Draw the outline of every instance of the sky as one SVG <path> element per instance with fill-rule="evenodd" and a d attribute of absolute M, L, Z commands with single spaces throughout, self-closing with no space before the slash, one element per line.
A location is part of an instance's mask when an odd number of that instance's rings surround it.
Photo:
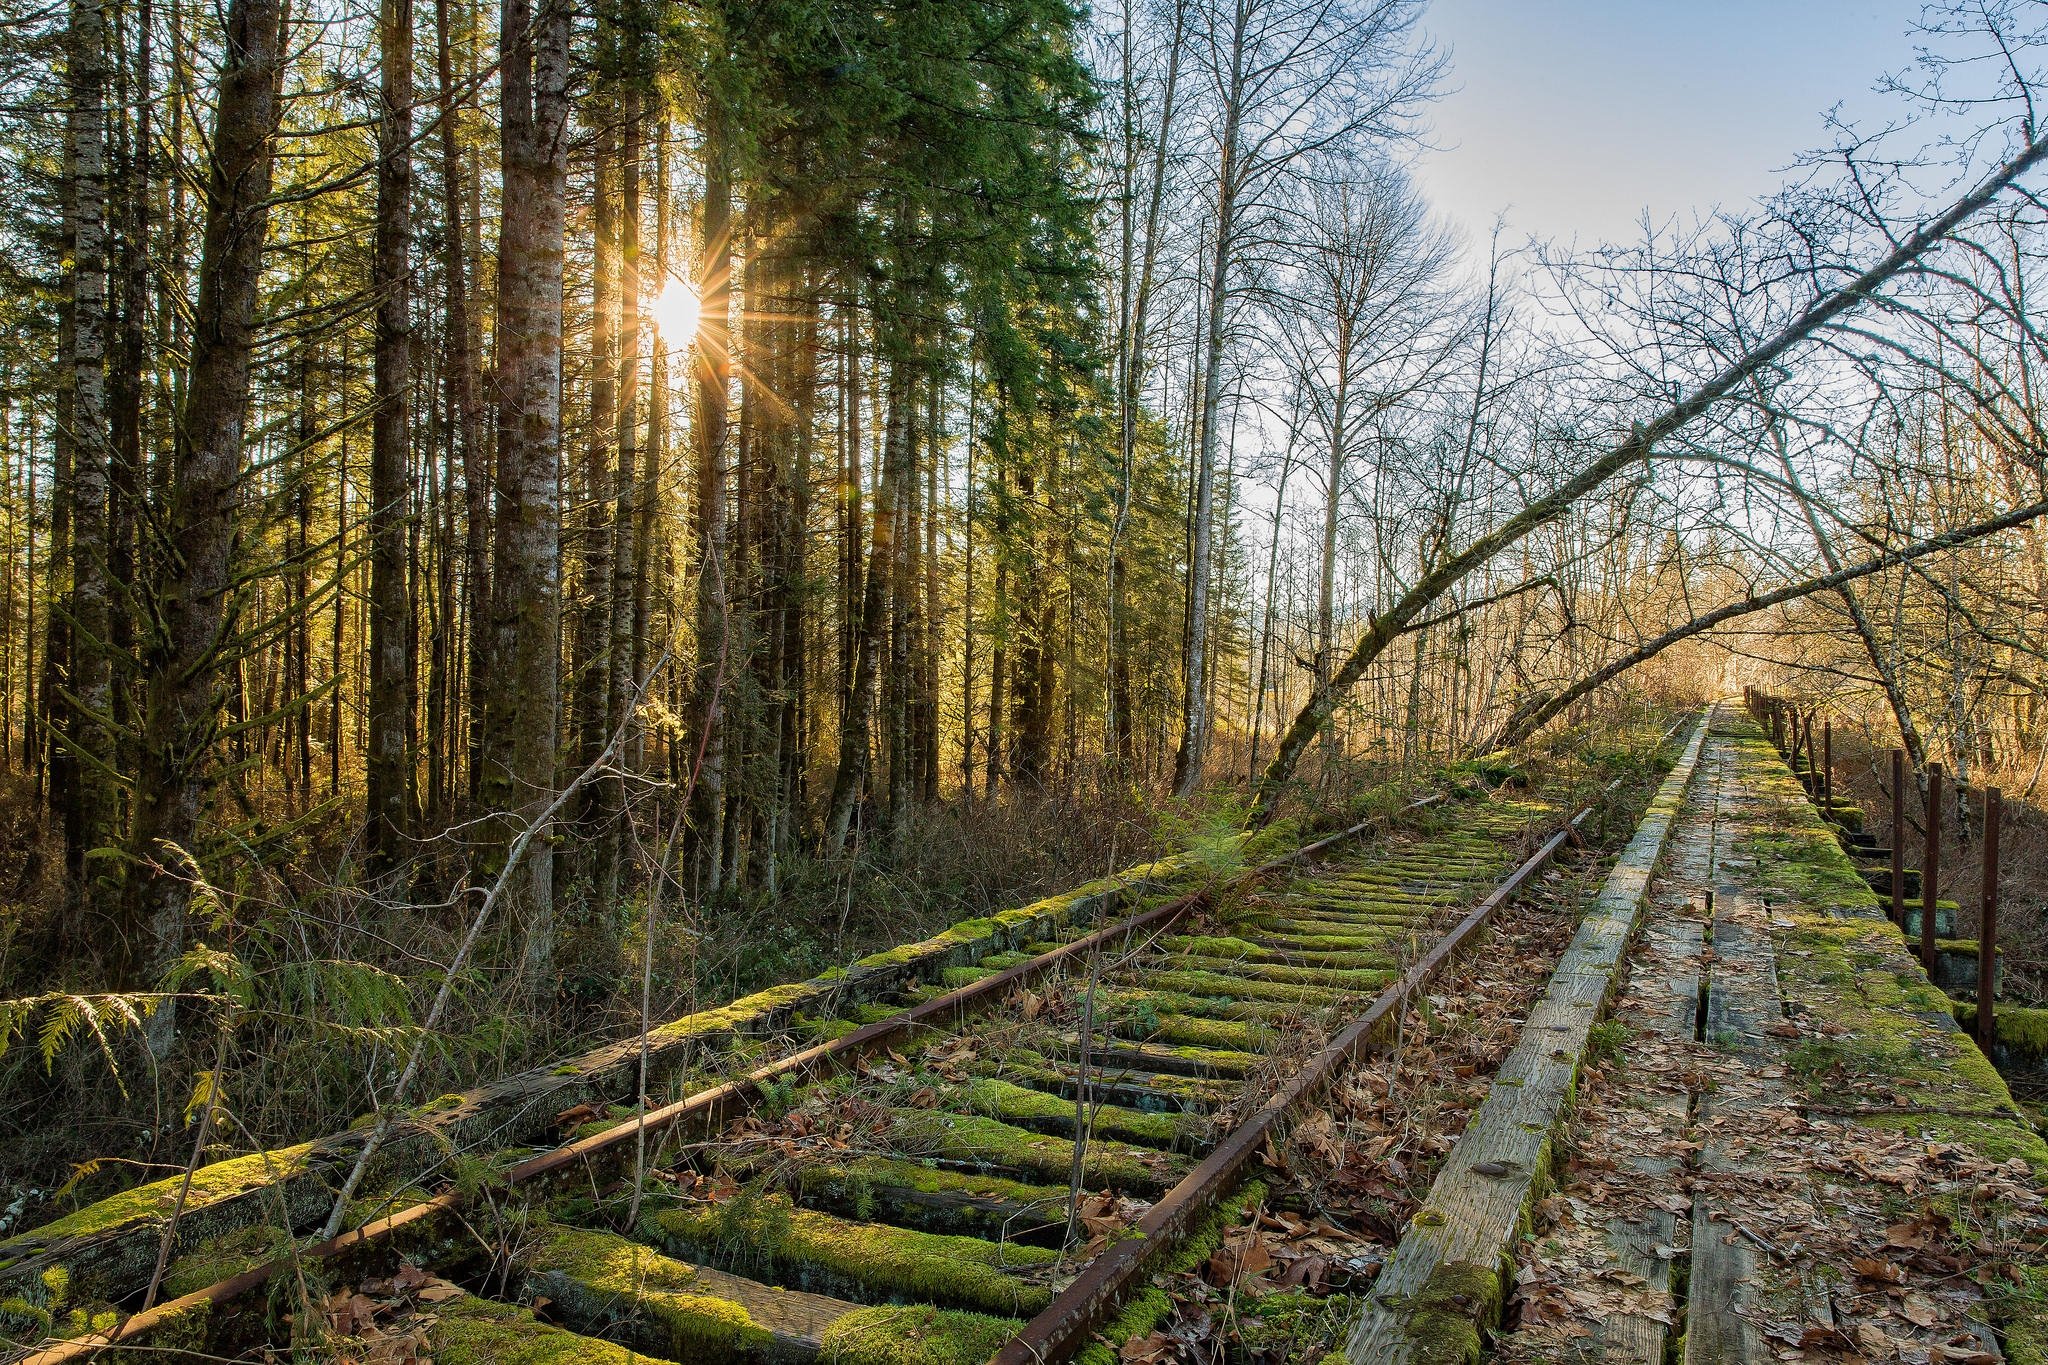
<path fill-rule="evenodd" d="M 1882 115 L 1890 103 L 1870 89 L 1879 76 L 1908 67 L 1915 52 L 1908 30 L 1920 0 L 1433 0 L 1423 23 L 1452 59 L 1448 91 L 1430 112 L 1431 131 L 1415 175 L 1434 205 L 1482 253 L 1496 212 L 1507 211 L 1509 245 L 1530 237 L 1582 245 L 1633 238 L 1645 208 L 1656 220 L 1746 205 L 1776 188 L 1782 171 L 1801 151 L 1828 142 L 1823 115 L 1839 103 L 1848 114 Z"/>

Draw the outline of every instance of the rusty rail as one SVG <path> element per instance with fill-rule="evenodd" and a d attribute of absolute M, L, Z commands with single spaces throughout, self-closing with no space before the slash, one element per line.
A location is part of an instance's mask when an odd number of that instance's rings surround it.
<path fill-rule="evenodd" d="M 642 1118 L 537 1155 L 514 1166 L 490 1187 L 494 1192 L 516 1187 L 589 1163 L 616 1161 L 635 1148 L 639 1137 L 682 1129 L 706 1130 L 734 1116 L 768 1084 L 807 1077 L 885 1047 L 905 1033 L 992 1004 L 1062 964 L 1139 933 L 1163 931 L 1212 898 L 1215 887 L 1195 891 L 1121 919 L 1024 962 L 836 1038 L 787 1055 L 734 1079 L 646 1113 Z M 394 1246 L 408 1235 L 425 1236 L 475 1197 L 451 1189 L 391 1214 L 133 1315 L 115 1329 L 8 1356 L 21 1365 L 75 1365 L 108 1348 L 134 1343 L 198 1310 L 225 1305 L 264 1288 L 281 1273 L 306 1264 L 344 1266 Z M 1440 792 L 1409 802 L 1391 815 L 1369 818 L 1258 865 L 1232 879 L 1231 886 L 1243 885 L 1447 799 Z"/>
<path fill-rule="evenodd" d="M 1242 1124 L 1221 1140 L 1197 1167 L 1157 1201 L 1135 1224 L 1131 1236 L 1113 1242 L 1079 1272 L 1075 1279 L 988 1361 L 988 1365 L 1042 1365 L 1067 1359 L 1085 1344 L 1093 1330 L 1117 1308 L 1158 1256 L 1167 1252 L 1188 1234 L 1198 1219 L 1239 1184 L 1245 1166 L 1294 1107 L 1313 1097 L 1370 1046 L 1374 1032 L 1441 971 L 1467 939 L 1490 921 L 1567 842 L 1576 838 L 1579 826 L 1596 808 L 1597 803 L 1585 806 L 1520 865 L 1406 972 Z M 1619 785 L 1619 779 L 1603 790 L 1603 796 Z"/>

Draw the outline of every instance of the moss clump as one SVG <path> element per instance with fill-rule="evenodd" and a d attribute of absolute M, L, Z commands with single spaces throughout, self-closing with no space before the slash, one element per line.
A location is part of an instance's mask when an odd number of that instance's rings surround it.
<path fill-rule="evenodd" d="M 1404 1334 L 1412 1348 L 1411 1359 L 1418 1365 L 1476 1365 L 1481 1357 L 1480 1323 L 1495 1321 L 1502 1301 L 1502 1279 L 1495 1271 L 1479 1266 L 1448 1262 L 1439 1265 L 1419 1293 L 1405 1303 L 1402 1310 Z"/>
<path fill-rule="evenodd" d="M 435 1305 L 436 1319 L 427 1332 L 436 1365 L 664 1365 L 643 1353 L 546 1325 L 524 1309 L 463 1295 Z"/>
<path fill-rule="evenodd" d="M 889 1215 L 889 1221 L 914 1221 L 931 1231 L 961 1232 L 1000 1238 L 1058 1222 L 1066 1217 L 1067 1193 L 1064 1187 L 1030 1184 L 998 1176 L 948 1169 L 893 1157 L 869 1156 L 837 1160 L 806 1161 L 777 1177 L 803 1191 L 804 1202 L 869 1222 L 879 1210 Z M 942 1196 L 937 1201 L 919 1196 Z"/>
<path fill-rule="evenodd" d="M 191 1293 L 280 1257 L 289 1245 L 289 1237 L 280 1230 L 266 1225 L 256 1225 L 208 1239 L 174 1260 L 167 1269 L 160 1298 L 169 1300 Z"/>
<path fill-rule="evenodd" d="M 820 1359 L 830 1365 L 981 1365 L 1023 1326 L 1018 1320 L 921 1306 L 863 1308 L 838 1318 L 823 1335 Z"/>
<path fill-rule="evenodd" d="M 1152 1332 L 1171 1312 L 1172 1300 L 1163 1290 L 1148 1286 L 1133 1293 L 1120 1310 L 1097 1334 L 1098 1338 L 1081 1349 L 1074 1357 L 1075 1365 L 1118 1365 L 1121 1345 Z"/>
<path fill-rule="evenodd" d="M 2004 1329 L 2006 1359 L 2010 1365 L 2048 1365 L 2048 1264 L 2019 1267 L 2019 1284 L 2001 1280 L 1993 1287 L 1991 1307 L 1994 1317 Z"/>
<path fill-rule="evenodd" d="M 608 1233 L 568 1228 L 545 1228 L 526 1259 L 530 1282 L 564 1305 L 574 1315 L 594 1324 L 636 1320 L 659 1329 L 654 1335 L 681 1360 L 758 1355 L 773 1346 L 773 1332 L 755 1322 L 744 1305 L 702 1290 L 696 1269 L 629 1240 Z"/>
<path fill-rule="evenodd" d="M 1187 1015 L 1161 1015 L 1154 1013 L 1148 1016 L 1131 1016 L 1118 1020 L 1113 1026 L 1119 1035 L 1143 1041 L 1155 1041 L 1253 1053 L 1263 1050 L 1272 1040 L 1274 1031 L 1263 1023 L 1238 1019 L 1218 1019 Z"/>
<path fill-rule="evenodd" d="M 1358 992 L 1353 990 L 1244 978 L 1203 970 L 1166 970 L 1146 972 L 1144 983 L 1168 991 L 1228 1000 L 1259 1000 L 1288 1003 L 1295 1005 L 1333 1003 Z M 1376 989 L 1392 979 L 1393 973 L 1373 973 L 1377 980 Z"/>
<path fill-rule="evenodd" d="M 135 1187 L 0 1244 L 0 1250 L 31 1241 L 39 1246 L 67 1237 L 86 1236 L 137 1223 L 155 1222 L 168 1217 L 177 1202 L 183 1175 Z M 184 1205 L 186 1214 L 307 1171 L 314 1144 L 306 1144 L 242 1156 L 200 1167 L 194 1174 Z"/>
<path fill-rule="evenodd" d="M 1073 1145 L 1067 1138 L 1035 1133 L 1000 1121 L 975 1115 L 949 1115 L 932 1111 L 904 1110 L 894 1114 L 888 1144 L 902 1152 L 981 1168 L 1019 1172 L 1052 1183 L 1065 1183 L 1070 1177 Z M 1098 1141 L 1088 1144 L 1084 1154 L 1084 1177 L 1091 1188 L 1108 1185 L 1137 1190 L 1164 1190 L 1188 1172 L 1187 1159 L 1166 1152 Z"/>
<path fill-rule="evenodd" d="M 1076 1106 L 1072 1101 L 995 1078 L 984 1078 L 968 1083 L 959 1096 L 968 1110 L 1021 1127 L 1072 1134 Z M 1094 1132 L 1168 1150 L 1193 1141 L 1207 1129 L 1204 1120 L 1185 1114 L 1147 1112 L 1105 1103 L 1094 1108 Z"/>
<path fill-rule="evenodd" d="M 1050 1289 L 1021 1280 L 1016 1273 L 1056 1262 L 1060 1253 L 1050 1249 L 851 1222 L 795 1207 L 778 1196 L 737 1198 L 714 1205 L 680 1205 L 654 1214 L 651 1231 L 682 1254 L 731 1262 L 744 1271 L 757 1268 L 782 1281 L 830 1293 L 856 1293 L 962 1306 L 999 1314 L 1034 1312 L 1050 1301 Z"/>
<path fill-rule="evenodd" d="M 1217 1251 L 1227 1230 L 1246 1221 L 1251 1211 L 1264 1201 L 1268 1189 L 1262 1181 L 1248 1181 L 1206 1213 L 1194 1231 L 1167 1256 L 1159 1269 L 1169 1274 L 1190 1272 L 1205 1263 Z M 1074 1357 L 1080 1365 L 1116 1365 L 1119 1347 L 1150 1332 L 1172 1311 L 1172 1299 L 1155 1287 L 1134 1292 L 1114 1319 L 1097 1333 L 1099 1339 Z"/>
<path fill-rule="evenodd" d="M 741 1030 L 766 1028 L 771 1020 L 783 1012 L 823 995 L 826 989 L 815 982 L 797 982 L 769 988 L 741 998 L 726 1006 L 686 1015 L 650 1031 L 650 1045 L 661 1048 L 694 1041 L 709 1041 Z"/>
<path fill-rule="evenodd" d="M 2048 1009 L 2022 1007 L 2000 1004 L 1995 1011 L 1998 1044 L 2038 1060 L 2048 1058 Z M 1961 1030 L 1974 1036 L 1976 1024 L 1976 1006 L 1973 1002 L 1951 1001 L 1951 1009 Z"/>

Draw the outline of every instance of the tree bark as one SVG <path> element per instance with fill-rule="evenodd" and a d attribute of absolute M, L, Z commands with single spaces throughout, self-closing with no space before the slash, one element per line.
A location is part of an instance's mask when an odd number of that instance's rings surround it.
<path fill-rule="evenodd" d="M 62 807 L 67 869 L 76 892 L 85 878 L 85 855 L 113 839 L 118 785 L 113 767 L 108 518 L 111 445 L 106 386 L 108 273 L 107 258 L 107 146 L 108 28 L 104 0 L 72 0 L 67 48 L 69 109 L 66 118 L 68 230 L 71 264 L 67 281 L 68 345 L 65 356 L 69 459 L 70 581 L 67 605 L 68 676 L 62 677 L 62 699 L 52 698 L 57 740 L 68 749 Z"/>
<path fill-rule="evenodd" d="M 492 642 L 490 592 L 491 482 L 479 369 L 481 346 L 471 301 L 464 201 L 464 184 L 454 75 L 449 0 L 435 0 L 438 137 L 441 164 L 442 260 L 445 317 L 444 356 L 464 498 L 463 601 L 468 628 L 468 689 L 467 780 L 470 797 L 478 796 Z"/>
<path fill-rule="evenodd" d="M 898 501 L 909 431 L 909 384 L 904 361 L 891 358 L 888 365 L 886 417 L 881 468 L 872 505 L 867 566 L 860 619 L 856 636 L 854 681 L 841 722 L 838 767 L 828 805 L 825 846 L 832 856 L 843 854 L 868 774 L 871 723 L 878 689 L 881 647 L 888 628 L 887 615 L 899 517 Z"/>
<path fill-rule="evenodd" d="M 370 511 L 368 521 L 370 572 L 367 788 L 368 840 L 372 870 L 386 872 L 404 859 L 414 823 L 415 796 L 414 661 L 415 634 L 408 561 L 412 490 L 410 426 L 412 370 L 410 307 L 413 68 L 413 0 L 382 0 L 379 21 L 382 83 L 379 102 L 376 224 L 371 283 L 376 300 Z"/>
<path fill-rule="evenodd" d="M 501 155 L 505 205 L 498 251 L 497 400 L 498 454 L 492 629 L 494 636 L 486 709 L 486 760 L 481 795 L 487 809 L 504 813 L 488 864 L 496 868 L 520 829 L 549 807 L 556 789 L 560 598 L 561 339 L 570 37 L 569 10 L 546 0 L 538 13 L 529 0 L 501 0 Z M 553 853 L 539 838 L 517 866 L 507 896 L 520 942 L 520 980 L 529 994 L 539 994 L 551 978 L 553 955 Z"/>
<path fill-rule="evenodd" d="M 691 750 L 701 756 L 692 795 L 690 860 L 700 896 L 720 890 L 724 861 L 725 747 L 720 695 L 729 647 L 730 609 L 726 493 L 731 364 L 731 165 L 723 111 L 714 100 L 704 112 L 705 178 L 700 230 L 700 320 L 694 355 L 697 395 L 695 438 L 697 470 L 696 528 L 699 562 L 697 597 L 697 650 L 687 729 Z"/>
<path fill-rule="evenodd" d="M 143 946 L 131 984 L 160 977 L 182 954 L 200 822 L 209 788 L 222 694 L 221 653 L 229 625 L 226 608 L 244 452 L 256 305 L 267 226 L 272 170 L 272 137 L 278 121 L 285 21 L 280 0 L 230 0 L 207 181 L 206 212 L 189 362 L 163 519 L 165 551 L 159 590 L 144 646 L 145 695 L 127 897 L 127 936 Z M 148 1043 L 156 1056 L 168 1055 L 175 1028 L 174 1010 L 168 1001 L 148 1020 Z"/>

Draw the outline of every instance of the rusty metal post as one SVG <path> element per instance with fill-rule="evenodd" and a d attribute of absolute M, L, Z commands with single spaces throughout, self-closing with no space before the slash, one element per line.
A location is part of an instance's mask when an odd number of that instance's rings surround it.
<path fill-rule="evenodd" d="M 1833 814 L 1832 757 L 1832 719 L 1823 722 L 1822 764 L 1820 779 L 1822 794 L 1823 808 L 1829 815 Z"/>
<path fill-rule="evenodd" d="M 1985 790 L 1978 970 L 1976 1032 L 1979 1045 L 1987 1057 L 1991 1055 L 1996 1038 L 1995 1003 L 1997 948 L 1997 919 L 1999 892 L 1999 841 L 2002 806 L 2001 792 L 1995 786 Z"/>
<path fill-rule="evenodd" d="M 1932 980 L 1939 966 L 1936 928 L 1942 797 L 1942 766 L 1938 763 L 1929 763 L 1926 775 L 1925 825 L 1922 870 L 1922 913 L 1920 943 L 1922 965 Z"/>
<path fill-rule="evenodd" d="M 1904 927 L 1904 842 L 1907 825 L 1904 789 L 1906 777 L 1905 754 L 1902 748 L 1893 748 L 1892 753 L 1891 773 L 1892 791 L 1892 821 L 1890 859 L 1891 876 L 1890 914 L 1893 924 Z"/>

